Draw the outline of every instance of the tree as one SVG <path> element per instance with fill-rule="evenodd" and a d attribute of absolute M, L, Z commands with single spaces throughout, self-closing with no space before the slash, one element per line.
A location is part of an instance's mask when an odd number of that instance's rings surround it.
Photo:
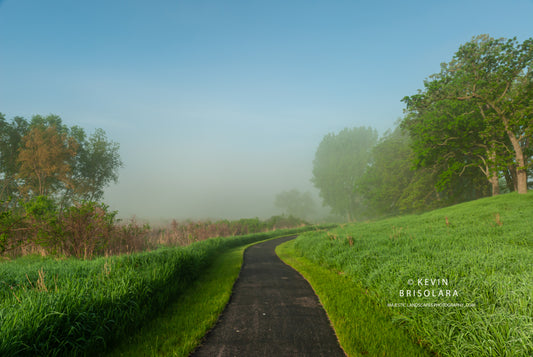
<path fill-rule="evenodd" d="M 17 195 L 18 191 L 18 182 L 16 177 L 19 170 L 20 165 L 17 160 L 18 154 L 22 139 L 28 131 L 29 124 L 23 117 L 15 117 L 11 122 L 7 122 L 4 115 L 0 112 L 0 202 L 9 202 L 10 199 Z"/>
<path fill-rule="evenodd" d="M 480 35 L 460 47 L 451 62 L 441 66 L 441 72 L 430 77 L 430 81 L 425 81 L 425 91 L 415 96 L 404 98 L 409 113 L 418 116 L 418 120 L 426 121 L 437 116 L 441 118 L 446 114 L 445 107 L 455 109 L 444 127 L 452 132 L 443 133 L 433 145 L 424 146 L 427 153 L 435 154 L 445 149 L 445 154 L 454 153 L 453 145 L 460 148 L 463 155 L 469 148 L 476 152 L 467 156 L 468 160 L 453 154 L 455 160 L 449 161 L 449 166 L 452 170 L 461 172 L 467 166 L 477 165 L 483 172 L 493 187 L 493 194 L 497 194 L 499 177 L 504 173 L 520 193 L 527 193 L 527 175 L 531 154 L 531 136 L 533 132 L 533 39 L 527 39 L 520 45 L 516 38 L 508 40 L 491 38 L 487 35 Z M 460 131 L 461 126 L 467 126 L 470 130 Z M 436 145 L 443 146 L 435 151 Z M 424 152 L 414 148 L 419 154 Z"/>
<path fill-rule="evenodd" d="M 426 81 L 426 89 L 423 95 L 419 95 L 403 98 L 407 105 L 406 115 L 401 123 L 401 127 L 410 134 L 411 147 L 413 151 L 413 165 L 415 169 L 430 168 L 436 175 L 435 187 L 441 192 L 447 188 L 454 187 L 462 191 L 461 185 L 451 183 L 461 181 L 468 186 L 468 181 L 460 178 L 475 177 L 483 174 L 492 185 L 494 195 L 499 191 L 499 184 L 497 174 L 497 160 L 501 156 L 495 155 L 500 145 L 489 141 L 486 132 L 486 126 L 478 110 L 470 103 L 442 98 L 435 92 L 442 90 L 442 86 L 438 85 L 433 81 L 429 85 Z M 448 196 L 458 195 L 449 189 Z M 477 174 L 471 170 L 480 169 Z"/>
<path fill-rule="evenodd" d="M 376 144 L 378 135 L 375 129 L 362 127 L 356 127 L 350 129 L 346 128 L 337 134 L 330 133 L 325 136 L 317 149 L 313 163 L 313 176 L 311 181 L 319 190 L 324 204 L 332 208 L 333 213 L 346 216 L 348 220 L 364 217 L 364 207 L 361 193 L 355 192 L 355 184 L 365 171 L 370 161 L 372 147 Z"/>
<path fill-rule="evenodd" d="M 75 154 L 78 145 L 73 139 L 68 137 L 65 133 L 59 133 L 57 126 L 46 126 L 37 125 L 32 128 L 27 135 L 22 138 L 22 145 L 17 159 L 20 165 L 18 174 L 18 178 L 24 182 L 21 187 L 22 191 L 25 197 L 40 196 L 47 196 L 58 192 L 68 180 L 71 169 L 71 161 Z"/>
<path fill-rule="evenodd" d="M 509 40 L 501 39 L 496 40 L 482 34 L 460 48 L 456 55 L 457 66 L 460 80 L 466 84 L 464 89 L 458 93 L 458 99 L 471 101 L 477 104 L 482 115 L 494 134 L 503 131 L 509 139 L 514 157 L 506 160 L 508 166 L 513 166 L 513 172 L 516 172 L 516 184 L 518 193 L 527 193 L 527 170 L 529 158 L 525 155 L 530 146 L 530 139 L 533 133 L 533 39 L 529 38 L 521 44 L 514 38 Z"/>
<path fill-rule="evenodd" d="M 314 214 L 316 210 L 315 207 L 315 203 L 309 191 L 303 193 L 296 189 L 293 189 L 289 191 L 284 191 L 276 195 L 275 202 L 275 206 L 283 210 L 285 214 L 303 219 L 305 220 L 310 218 L 310 216 Z"/>
<path fill-rule="evenodd" d="M 118 181 L 118 169 L 123 166 L 119 152 L 120 147 L 118 143 L 108 140 L 105 132 L 101 129 L 96 129 L 94 133 L 87 138 L 82 128 L 75 127 L 71 129 L 79 144 L 76 161 L 73 167 L 73 182 L 74 182 L 72 195 L 80 199 L 94 201 L 100 200 L 103 196 L 104 190 L 110 183 Z"/>
<path fill-rule="evenodd" d="M 446 205 L 440 198 L 440 194 L 436 187 L 436 183 L 438 179 L 438 175 L 433 168 L 420 168 L 413 171 L 413 175 L 410 180 L 409 183 L 402 193 L 398 200 L 398 209 L 400 213 L 410 212 L 413 213 L 419 213 L 442 207 Z"/>
<path fill-rule="evenodd" d="M 369 209 L 378 215 L 391 215 L 400 213 L 400 200 L 408 188 L 415 173 L 412 169 L 412 151 L 410 147 L 410 143 L 409 136 L 398 127 L 393 131 L 389 131 L 380 139 L 378 144 L 371 151 L 372 156 L 371 163 L 367 168 L 365 172 L 356 183 L 356 191 L 361 193 L 364 197 Z"/>

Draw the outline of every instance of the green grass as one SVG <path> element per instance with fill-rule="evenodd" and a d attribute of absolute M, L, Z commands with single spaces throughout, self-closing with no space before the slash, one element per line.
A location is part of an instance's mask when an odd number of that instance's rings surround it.
<path fill-rule="evenodd" d="M 296 252 L 315 264 L 343 274 L 355 285 L 367 291 L 373 302 L 380 306 L 388 306 L 393 321 L 442 356 L 533 356 L 533 233 L 533 193 L 525 195 L 510 194 L 471 202 L 419 215 L 404 216 L 381 221 L 346 225 L 327 232 L 313 232 L 300 235 L 293 244 Z M 445 280 L 449 285 L 431 285 L 431 279 Z M 440 290 L 450 290 L 452 296 L 438 296 Z M 407 290 L 415 291 L 415 296 L 407 296 Z M 426 290 L 436 296 L 424 296 Z M 417 296 L 420 289 L 422 296 Z"/>
<path fill-rule="evenodd" d="M 23 259 L 0 263 L 0 356 L 67 355 L 95 355 L 103 352 L 116 342 L 121 340 L 155 317 L 203 275 L 215 259 L 228 250 L 284 234 L 294 234 L 313 227 L 305 227 L 297 230 L 284 230 L 245 236 L 211 239 L 195 243 L 187 247 L 163 248 L 150 252 L 101 258 L 89 261 L 82 261 L 74 259 L 60 260 L 49 258 L 28 257 Z"/>
<path fill-rule="evenodd" d="M 124 339 L 120 345 L 109 353 L 108 357 L 129 356 L 187 356 L 199 343 L 208 330 L 216 323 L 217 319 L 229 300 L 234 282 L 238 276 L 242 263 L 243 252 L 246 247 L 240 247 L 221 254 L 198 280 L 156 318 L 145 325 L 131 337 Z"/>
<path fill-rule="evenodd" d="M 294 248 L 294 241 L 290 241 L 277 247 L 276 252 L 283 261 L 299 271 L 312 286 L 315 291 L 328 315 L 343 349 L 350 356 L 431 356 L 429 352 L 419 345 L 414 340 L 406 331 L 397 326 L 389 309 L 370 297 L 367 291 L 343 275 L 314 263 L 298 254 Z"/>

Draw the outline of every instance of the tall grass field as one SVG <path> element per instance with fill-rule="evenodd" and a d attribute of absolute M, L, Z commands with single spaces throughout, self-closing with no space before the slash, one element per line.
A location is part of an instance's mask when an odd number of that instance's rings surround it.
<path fill-rule="evenodd" d="M 149 252 L 100 258 L 87 261 L 72 259 L 58 259 L 30 256 L 0 263 L 0 356 L 33 356 L 98 355 L 154 317 L 181 294 L 193 282 L 199 278 L 216 258 L 230 249 L 277 236 L 297 233 L 313 228 L 305 227 L 298 229 L 282 230 L 228 238 L 215 238 L 198 242 L 186 247 L 162 248 Z"/>
<path fill-rule="evenodd" d="M 350 224 L 325 232 L 310 232 L 300 235 L 293 243 L 293 251 L 314 263 L 346 276 L 378 305 L 390 312 L 390 319 L 400 328 L 405 330 L 422 345 L 440 356 L 533 356 L 533 195 L 508 194 L 470 202 L 423 214 L 398 217 L 380 221 Z M 345 324 L 364 324 L 364 321 L 345 321 Z"/>

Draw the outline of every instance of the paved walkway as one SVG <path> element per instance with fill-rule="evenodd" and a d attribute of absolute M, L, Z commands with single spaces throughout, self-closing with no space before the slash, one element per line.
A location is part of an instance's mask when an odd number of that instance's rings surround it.
<path fill-rule="evenodd" d="M 253 357 L 266 356 L 271 357 L 294 356 L 323 356 L 332 357 L 345 355 L 340 347 L 326 314 L 309 284 L 300 274 L 280 260 L 274 252 L 276 246 L 295 237 L 289 237 L 272 240 L 252 246 L 245 251 L 243 265 L 238 279 L 234 287 L 232 296 L 214 329 L 209 332 L 204 342 L 191 356 L 197 357 L 234 356 Z"/>

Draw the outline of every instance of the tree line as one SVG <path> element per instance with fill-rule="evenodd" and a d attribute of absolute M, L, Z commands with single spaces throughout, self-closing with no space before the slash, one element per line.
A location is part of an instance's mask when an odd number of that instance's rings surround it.
<path fill-rule="evenodd" d="M 376 130 L 364 127 L 345 129 L 337 134 L 330 133 L 324 137 L 315 154 L 312 182 L 319 190 L 324 204 L 330 206 L 333 212 L 344 216 L 350 220 L 422 211 L 506 192 L 527 193 L 532 172 L 531 159 L 533 155 L 533 38 L 520 42 L 516 39 L 494 39 L 487 35 L 481 35 L 460 46 L 450 62 L 441 64 L 441 71 L 424 80 L 424 87 L 415 94 L 403 98 L 406 108 L 396 127 L 379 139 Z"/>

